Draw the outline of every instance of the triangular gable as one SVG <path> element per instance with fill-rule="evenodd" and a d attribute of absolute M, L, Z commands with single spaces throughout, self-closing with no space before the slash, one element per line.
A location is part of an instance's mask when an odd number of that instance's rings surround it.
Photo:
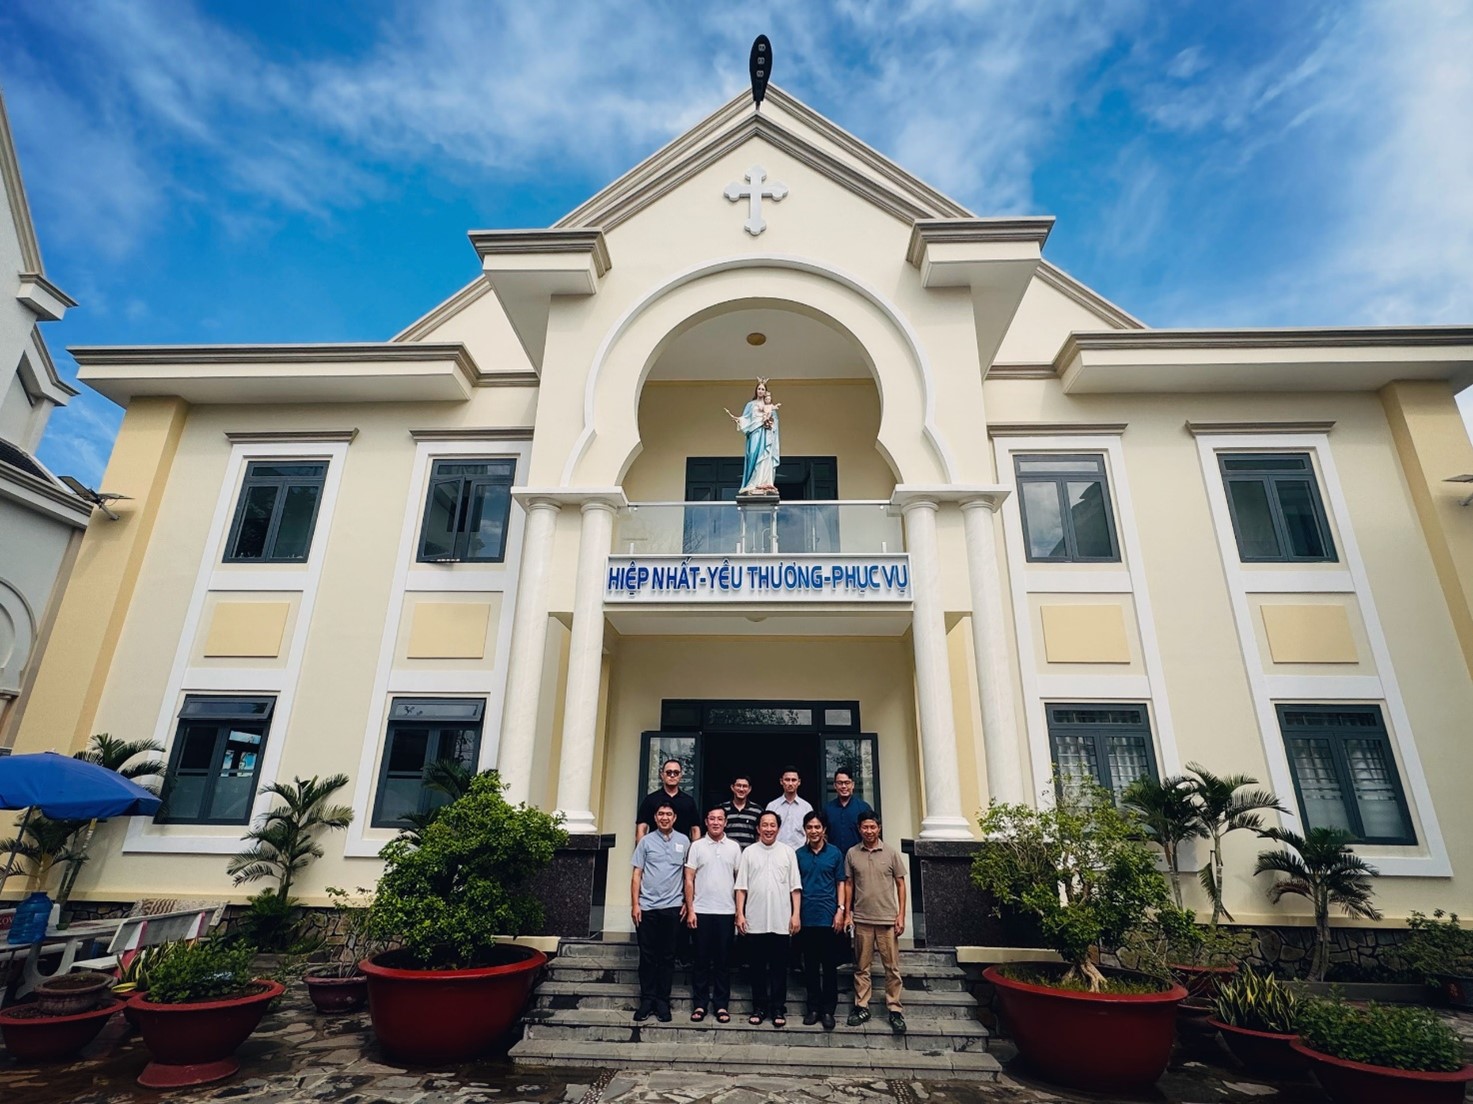
<path fill-rule="evenodd" d="M 26 198 L 17 156 L 3 99 L 0 95 L 0 185 L 5 191 L 20 247 L 22 260 L 22 271 L 40 273 L 44 272 L 38 243 Z"/>

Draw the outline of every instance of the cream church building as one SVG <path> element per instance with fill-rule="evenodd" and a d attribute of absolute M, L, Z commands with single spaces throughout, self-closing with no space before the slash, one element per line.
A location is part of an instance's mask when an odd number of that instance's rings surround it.
<path fill-rule="evenodd" d="M 94 516 L 14 744 L 17 751 L 80 748 L 94 731 L 165 743 L 171 796 L 163 818 L 108 825 L 113 851 L 83 871 L 79 898 L 230 894 L 224 868 L 269 781 L 347 771 L 356 818 L 299 889 L 312 902 L 326 885 L 370 885 L 400 816 L 435 800 L 422 775 L 437 758 L 500 770 L 513 798 L 563 812 L 584 866 L 595 927 L 628 929 L 627 872 L 637 805 L 673 755 L 702 804 L 725 798 L 737 772 L 767 801 L 790 764 L 818 806 L 836 766 L 848 767 L 918 871 L 966 853 L 988 800 L 1045 801 L 1055 767 L 1119 790 L 1137 776 L 1178 774 L 1188 762 L 1258 777 L 1284 798 L 1292 826 L 1344 825 L 1381 872 L 1377 895 L 1391 920 L 1434 905 L 1473 913 L 1473 805 L 1466 798 L 1473 692 L 1473 517 L 1451 477 L 1473 471 L 1473 452 L 1453 399 L 1473 363 L 1473 329 L 1156 330 L 1048 262 L 1049 217 L 979 218 L 775 87 L 758 112 L 745 92 L 549 228 L 472 231 L 481 271 L 462 291 L 381 344 L 77 348 L 82 380 L 127 408 L 105 486 L 133 497 L 117 522 Z M 761 377 L 779 404 L 778 500 L 745 496 L 741 415 Z M 1288 923 L 1250 876 L 1256 840 L 1232 839 L 1226 902 L 1240 922 Z M 932 928 L 957 894 L 922 882 L 922 907 Z"/>

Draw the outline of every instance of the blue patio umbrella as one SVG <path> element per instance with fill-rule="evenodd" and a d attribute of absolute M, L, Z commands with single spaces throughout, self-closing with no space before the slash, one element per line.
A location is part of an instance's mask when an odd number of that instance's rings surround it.
<path fill-rule="evenodd" d="M 103 819 L 116 816 L 150 815 L 156 812 L 162 803 L 159 797 L 116 772 L 100 765 L 52 752 L 0 757 L 0 809 L 34 808 L 52 819 Z"/>
<path fill-rule="evenodd" d="M 61 820 L 92 820 L 120 816 L 147 815 L 155 813 L 162 803 L 159 797 L 116 772 L 100 765 L 51 752 L 0 757 L 0 810 L 26 808 L 26 813 L 16 837 L 17 845 L 32 813 L 38 811 L 48 817 Z M 4 886 L 13 871 L 16 852 L 13 848 L 0 875 L 0 887 Z"/>

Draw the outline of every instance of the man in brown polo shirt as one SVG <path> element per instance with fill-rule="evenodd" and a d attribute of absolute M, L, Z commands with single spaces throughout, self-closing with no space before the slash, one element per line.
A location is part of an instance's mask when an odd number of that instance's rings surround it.
<path fill-rule="evenodd" d="M 877 949 L 886 974 L 885 997 L 891 1031 L 902 1036 L 906 1031 L 901 1002 L 903 984 L 899 964 L 898 937 L 904 932 L 906 911 L 905 868 L 901 854 L 887 847 L 880 838 L 881 823 L 872 812 L 860 815 L 858 826 L 861 842 L 848 850 L 846 857 L 846 871 L 851 890 L 851 908 L 855 950 L 855 988 L 854 1007 L 847 1020 L 848 1026 L 859 1026 L 870 1020 L 871 968 L 874 953 Z"/>

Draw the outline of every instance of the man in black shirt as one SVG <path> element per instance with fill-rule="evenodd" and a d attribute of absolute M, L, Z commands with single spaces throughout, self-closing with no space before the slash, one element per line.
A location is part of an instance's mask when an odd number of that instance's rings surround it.
<path fill-rule="evenodd" d="M 701 819 L 695 800 L 691 795 L 679 789 L 683 769 L 679 760 L 671 758 L 662 763 L 661 778 L 664 785 L 642 799 L 637 816 L 636 843 L 655 827 L 654 815 L 659 806 L 669 804 L 675 812 L 674 831 L 688 835 L 693 841 L 701 836 Z"/>
<path fill-rule="evenodd" d="M 748 798 L 752 789 L 750 781 L 745 775 L 737 775 L 732 779 L 731 786 L 732 799 L 721 806 L 726 815 L 726 835 L 744 849 L 757 841 L 757 824 L 763 809 Z"/>

